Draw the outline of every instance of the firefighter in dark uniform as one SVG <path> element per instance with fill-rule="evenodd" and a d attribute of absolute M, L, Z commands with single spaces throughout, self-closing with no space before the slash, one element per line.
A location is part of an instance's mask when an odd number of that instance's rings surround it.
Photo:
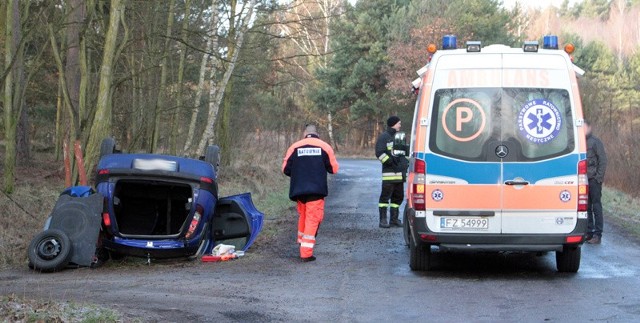
<path fill-rule="evenodd" d="M 329 144 L 319 139 L 315 125 L 306 125 L 303 139 L 296 142 L 289 147 L 285 155 L 282 166 L 282 170 L 285 175 L 290 177 L 290 185 L 289 196 L 291 200 L 297 202 L 297 210 L 299 214 L 298 229 L 298 242 L 300 246 L 300 256 L 303 262 L 314 261 L 313 250 L 315 245 L 317 230 L 324 217 L 324 199 L 328 194 L 327 173 L 334 174 L 338 172 L 339 166 L 333 150 Z"/>
<path fill-rule="evenodd" d="M 408 167 L 408 161 L 406 157 L 408 154 L 408 147 L 404 142 L 404 133 L 400 133 L 401 121 L 399 117 L 395 116 L 390 116 L 387 121 L 388 130 L 380 134 L 376 142 L 375 151 L 376 156 L 382 164 L 382 187 L 378 205 L 379 209 L 379 227 L 384 228 L 388 228 L 391 226 L 402 226 L 399 216 L 399 208 L 404 198 L 404 183 L 406 179 L 406 171 Z M 389 208 L 390 219 L 387 223 L 387 214 Z"/>

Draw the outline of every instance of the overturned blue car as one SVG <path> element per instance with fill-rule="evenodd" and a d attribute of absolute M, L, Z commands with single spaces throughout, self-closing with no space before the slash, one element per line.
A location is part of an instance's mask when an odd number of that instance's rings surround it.
<path fill-rule="evenodd" d="M 105 197 L 102 218 L 103 236 L 101 245 L 113 255 L 128 255 L 152 258 L 166 258 L 203 255 L 210 252 L 215 245 L 222 243 L 235 246 L 235 250 L 246 251 L 255 240 L 262 227 L 264 214 L 256 209 L 249 193 L 218 198 L 217 171 L 219 160 L 219 150 L 217 146 L 209 146 L 201 160 L 174 156 L 151 154 L 130 154 L 114 153 L 107 138 L 101 148 L 101 158 L 97 166 L 96 191 Z"/>
<path fill-rule="evenodd" d="M 223 197 L 218 197 L 217 174 L 219 159 L 219 147 L 210 145 L 200 159 L 154 154 L 130 154 L 117 152 L 113 138 L 103 140 L 96 172 L 95 188 L 84 186 L 71 187 L 63 191 L 45 225 L 44 230 L 33 239 L 28 249 L 29 267 L 42 271 L 58 271 L 70 265 L 91 266 L 106 259 L 127 256 L 143 257 L 149 259 L 188 257 L 198 257 L 210 253 L 217 244 L 233 245 L 237 251 L 245 251 L 252 245 L 262 228 L 264 214 L 256 209 L 249 193 Z"/>

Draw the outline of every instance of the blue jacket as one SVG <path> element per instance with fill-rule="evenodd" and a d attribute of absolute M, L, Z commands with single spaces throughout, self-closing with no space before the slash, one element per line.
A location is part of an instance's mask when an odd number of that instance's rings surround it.
<path fill-rule="evenodd" d="M 328 196 L 327 177 L 327 173 L 337 174 L 339 166 L 331 146 L 318 138 L 317 135 L 310 134 L 303 139 L 290 146 L 286 152 L 282 166 L 282 170 L 284 174 L 290 177 L 290 187 L 289 196 L 291 200 L 295 201 L 312 197 L 322 198 Z"/>

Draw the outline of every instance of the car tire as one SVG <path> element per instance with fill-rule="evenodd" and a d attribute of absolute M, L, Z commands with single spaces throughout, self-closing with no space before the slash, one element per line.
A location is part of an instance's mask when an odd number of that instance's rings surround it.
<path fill-rule="evenodd" d="M 213 165 L 214 168 L 217 173 L 219 165 L 220 163 L 220 150 L 219 146 L 215 145 L 209 145 L 211 146 L 207 146 L 205 153 L 205 161 Z"/>
<path fill-rule="evenodd" d="M 556 251 L 556 260 L 557 270 L 560 272 L 564 272 L 575 273 L 579 270 L 581 257 L 581 246 L 563 246 L 563 251 Z"/>
<path fill-rule="evenodd" d="M 100 149 L 100 158 L 101 158 L 106 155 L 113 154 L 115 151 L 116 144 L 114 138 L 109 137 L 102 140 L 101 146 Z"/>
<path fill-rule="evenodd" d="M 414 240 L 412 235 L 410 235 L 410 260 L 409 262 L 411 270 L 416 271 L 427 271 L 431 269 L 431 245 L 418 245 Z"/>
<path fill-rule="evenodd" d="M 32 269 L 43 272 L 54 272 L 65 268 L 69 263 L 71 256 L 72 245 L 70 240 L 66 233 L 61 230 L 55 229 L 48 229 L 41 232 L 34 237 L 29 245 L 28 254 L 29 262 L 32 266 Z"/>

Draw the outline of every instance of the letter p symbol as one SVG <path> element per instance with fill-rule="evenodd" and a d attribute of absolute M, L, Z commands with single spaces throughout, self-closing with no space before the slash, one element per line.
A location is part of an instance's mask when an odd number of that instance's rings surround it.
<path fill-rule="evenodd" d="M 471 109 L 467 107 L 460 107 L 456 108 L 456 130 L 457 132 L 461 132 L 463 123 L 467 123 L 467 122 L 471 121 L 472 117 L 473 117 L 473 113 Z"/>

